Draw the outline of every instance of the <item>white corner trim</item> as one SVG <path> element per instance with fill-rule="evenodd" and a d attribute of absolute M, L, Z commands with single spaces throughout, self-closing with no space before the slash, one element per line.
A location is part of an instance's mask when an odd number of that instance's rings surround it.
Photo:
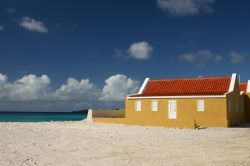
<path fill-rule="evenodd" d="M 227 96 L 225 95 L 210 95 L 206 96 L 145 96 L 131 97 L 127 97 L 127 99 L 173 99 L 188 98 L 223 98 Z"/>
<path fill-rule="evenodd" d="M 230 85 L 229 88 L 228 93 L 233 92 L 235 85 L 237 77 L 237 74 L 235 73 L 233 73 L 231 79 Z"/>
<path fill-rule="evenodd" d="M 144 82 L 141 87 L 138 93 L 138 94 L 142 94 L 143 91 L 149 80 L 149 78 L 146 78 L 144 81 Z"/>
<path fill-rule="evenodd" d="M 92 114 L 93 110 L 92 109 L 88 109 L 87 120 L 87 122 L 92 122 L 93 120 L 93 112 Z"/>
<path fill-rule="evenodd" d="M 250 80 L 248 80 L 247 89 L 247 93 L 250 93 Z"/>

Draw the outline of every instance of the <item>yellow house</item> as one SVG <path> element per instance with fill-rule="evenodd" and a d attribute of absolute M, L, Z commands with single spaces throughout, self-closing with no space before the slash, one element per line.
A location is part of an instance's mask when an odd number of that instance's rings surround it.
<path fill-rule="evenodd" d="M 237 74 L 232 74 L 231 76 L 215 77 L 182 78 L 153 80 L 146 78 L 138 93 L 127 96 L 125 100 L 125 118 L 94 118 L 94 121 L 98 122 L 119 123 L 142 125 L 164 126 L 169 127 L 194 128 L 199 126 L 208 127 L 227 127 L 237 125 L 244 122 L 246 118 L 245 114 L 246 114 L 244 103 L 245 96 L 240 90 Z"/>

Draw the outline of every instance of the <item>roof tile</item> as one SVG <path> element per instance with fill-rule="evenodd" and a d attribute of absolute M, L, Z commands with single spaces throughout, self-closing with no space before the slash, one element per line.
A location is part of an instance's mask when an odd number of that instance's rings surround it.
<path fill-rule="evenodd" d="M 247 83 L 240 83 L 240 91 L 244 91 L 246 94 L 247 90 Z"/>
<path fill-rule="evenodd" d="M 175 79 L 171 79 L 153 80 L 149 80 L 142 94 L 132 95 L 132 97 L 143 96 L 182 96 L 203 95 L 222 95 L 228 92 L 231 80 L 231 76 L 227 76 L 225 77 L 207 77 L 195 78 Z"/>

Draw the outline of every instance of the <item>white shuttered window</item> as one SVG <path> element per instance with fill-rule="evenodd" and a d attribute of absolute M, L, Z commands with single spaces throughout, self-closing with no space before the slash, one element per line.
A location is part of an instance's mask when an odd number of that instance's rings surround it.
<path fill-rule="evenodd" d="M 151 110 L 154 111 L 158 111 L 158 104 L 157 100 L 152 100 L 151 103 Z"/>
<path fill-rule="evenodd" d="M 136 100 L 135 105 L 135 111 L 141 111 L 141 100 Z"/>
<path fill-rule="evenodd" d="M 197 100 L 197 111 L 203 112 L 205 109 L 205 105 L 203 104 L 205 104 L 204 101 L 205 100 Z"/>

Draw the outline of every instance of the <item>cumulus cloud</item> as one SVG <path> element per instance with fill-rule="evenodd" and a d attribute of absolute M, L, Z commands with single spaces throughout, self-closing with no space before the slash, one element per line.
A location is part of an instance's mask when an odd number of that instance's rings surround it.
<path fill-rule="evenodd" d="M 14 100 L 36 100 L 44 98 L 47 94 L 48 86 L 50 84 L 50 80 L 47 75 L 43 75 L 40 77 L 35 76 L 37 75 L 31 75 L 33 74 L 25 76 L 18 80 L 13 83 L 10 88 L 10 98 Z"/>
<path fill-rule="evenodd" d="M 105 80 L 105 86 L 100 90 L 95 84 L 91 83 L 89 79 L 82 79 L 79 81 L 74 78 L 68 78 L 66 83 L 61 85 L 60 87 L 54 90 L 50 86 L 51 82 L 50 78 L 46 75 L 38 76 L 32 74 L 26 75 L 19 79 L 13 82 L 9 82 L 7 76 L 0 73 L 0 102 L 7 101 L 35 101 L 40 102 L 49 101 L 54 102 L 61 101 L 65 102 L 74 101 L 82 102 L 107 101 L 120 101 L 124 100 L 125 95 L 136 92 L 139 87 L 139 81 L 131 79 L 125 75 L 120 74 L 114 75 Z"/>
<path fill-rule="evenodd" d="M 166 11 L 172 15 L 179 16 L 180 16 L 191 15 L 189 16 L 200 14 L 201 12 L 206 13 L 212 12 L 213 10 L 214 9 L 210 6 L 216 1 L 214 0 L 157 0 L 157 3 L 160 8 L 165 11 Z"/>
<path fill-rule="evenodd" d="M 6 89 L 8 88 L 9 84 L 7 82 L 8 77 L 7 76 L 0 73 L 0 99 L 6 96 L 6 91 L 7 93 Z"/>
<path fill-rule="evenodd" d="M 233 51 L 229 53 L 231 63 L 234 64 L 238 64 L 244 62 L 245 58 L 245 55 L 244 55 Z"/>
<path fill-rule="evenodd" d="M 97 100 L 98 97 L 100 93 L 96 86 L 92 83 L 91 83 L 89 79 L 83 79 L 80 81 L 77 80 L 73 78 L 68 78 L 67 83 L 68 84 L 64 84 L 55 92 L 55 96 L 57 99 L 68 100 L 80 100 L 84 101 L 89 100 Z"/>
<path fill-rule="evenodd" d="M 7 76 L 0 73 L 0 85 L 1 85 L 7 81 Z"/>
<path fill-rule="evenodd" d="M 6 75 L 0 74 L 0 99 L 4 100 L 19 101 L 28 101 L 42 99 L 47 95 L 48 85 L 50 84 L 50 80 L 47 75 L 42 75 L 40 78 L 35 75 L 30 74 L 23 77 L 12 83 L 8 82 L 8 78 Z"/>
<path fill-rule="evenodd" d="M 78 80 L 74 78 L 68 78 L 66 83 L 63 84 L 57 88 L 52 89 L 51 84 L 51 80 L 47 75 L 37 76 L 32 74 L 26 75 L 17 80 L 12 82 L 8 81 L 8 76 L 0 73 L 0 111 L 68 111 L 79 110 L 89 108 L 109 109 L 112 108 L 122 108 L 124 104 L 124 99 L 125 95 L 130 94 L 135 92 L 139 89 L 138 85 L 139 81 L 131 79 L 125 75 L 118 74 L 110 77 L 105 80 L 105 87 L 99 88 L 93 83 L 88 79 L 84 79 Z"/>
<path fill-rule="evenodd" d="M 48 33 L 48 29 L 44 24 L 43 22 L 33 19 L 35 18 L 27 17 L 23 17 L 19 22 L 19 26 L 20 26 L 30 31 L 32 31 L 42 33 Z"/>
<path fill-rule="evenodd" d="M 138 91 L 139 87 L 139 81 L 131 79 L 126 76 L 121 74 L 117 74 L 117 75 L 112 76 L 105 80 L 105 86 L 104 86 L 102 91 L 103 95 L 100 99 L 102 100 L 106 100 L 115 101 L 124 100 L 124 98 L 126 95 L 134 93 Z"/>
<path fill-rule="evenodd" d="M 208 50 L 206 49 L 202 50 L 200 50 L 195 53 L 189 53 L 181 55 L 177 58 L 181 61 L 182 61 L 193 64 L 194 66 L 198 67 L 202 67 L 206 66 L 208 62 L 219 62 L 223 60 L 223 56 L 215 54 L 214 54 Z"/>
<path fill-rule="evenodd" d="M 3 31 L 4 30 L 4 26 L 2 25 L 0 25 L 0 31 Z"/>
<path fill-rule="evenodd" d="M 153 48 L 150 44 L 144 41 L 141 42 L 138 42 L 131 44 L 128 50 L 128 52 L 133 58 L 143 60 L 149 59 L 152 54 Z"/>

